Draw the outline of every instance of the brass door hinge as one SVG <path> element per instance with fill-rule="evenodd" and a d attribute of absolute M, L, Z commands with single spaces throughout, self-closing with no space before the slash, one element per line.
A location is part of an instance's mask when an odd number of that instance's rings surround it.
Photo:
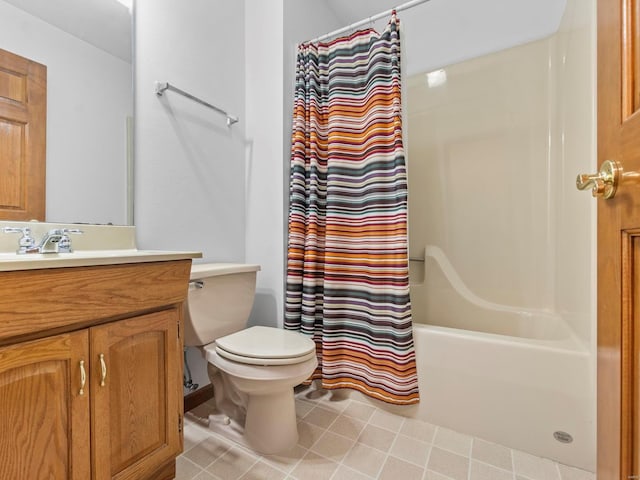
<path fill-rule="evenodd" d="M 183 432 L 183 419 L 182 415 L 179 415 L 178 418 L 178 432 L 181 433 Z"/>

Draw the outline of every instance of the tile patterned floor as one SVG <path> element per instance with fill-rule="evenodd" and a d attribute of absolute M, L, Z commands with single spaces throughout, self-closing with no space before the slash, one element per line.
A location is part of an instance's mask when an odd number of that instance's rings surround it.
<path fill-rule="evenodd" d="M 498 445 L 424 422 L 395 415 L 356 400 L 334 397 L 329 393 L 311 401 L 303 392 L 297 396 L 296 407 L 299 423 L 299 444 L 286 454 L 277 456 L 261 456 L 205 429 L 203 419 L 213 407 L 208 403 L 187 414 L 185 420 L 185 451 L 177 460 L 177 480 L 450 480 L 595 480 L 594 474 Z"/>

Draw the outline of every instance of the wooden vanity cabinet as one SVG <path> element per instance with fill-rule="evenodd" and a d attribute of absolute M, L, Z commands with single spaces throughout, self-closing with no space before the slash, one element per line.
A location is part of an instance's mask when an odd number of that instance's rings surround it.
<path fill-rule="evenodd" d="M 0 348 L 0 480 L 29 479 L 62 479 L 85 480 L 90 478 L 90 413 L 88 387 L 83 395 L 79 395 L 80 377 L 79 362 L 89 358 L 88 331 L 81 331 Z"/>
<path fill-rule="evenodd" d="M 93 480 L 127 479 L 148 478 L 158 467 L 174 460 L 181 450 L 181 405 L 182 401 L 181 366 L 182 349 L 178 337 L 178 311 L 168 310 L 90 328 L 90 348 L 92 356 L 91 397 L 92 456 L 94 468 Z"/>
<path fill-rule="evenodd" d="M 0 345 L 0 389 L 0 480 L 30 479 L 85 480 L 169 480 L 175 477 L 175 458 L 182 450 L 182 305 L 186 298 L 191 260 L 179 261 L 11 272 L 0 272 Z M 58 281 L 43 298 L 35 299 L 15 288 L 15 280 L 34 280 L 42 275 Z M 42 326 L 42 316 L 49 316 L 52 329 L 28 332 L 17 339 L 6 332 L 23 331 L 25 314 L 33 318 L 32 324 Z M 76 320 L 61 327 L 65 303 L 70 309 L 81 304 L 92 306 L 83 315 L 69 314 Z M 79 281 L 84 282 L 93 277 L 97 278 L 92 288 L 82 282 L 83 300 L 72 294 Z M 161 287 L 154 284 L 161 277 L 166 281 Z M 105 276 L 118 282 L 103 282 Z M 94 288 L 102 290 L 92 295 Z"/>

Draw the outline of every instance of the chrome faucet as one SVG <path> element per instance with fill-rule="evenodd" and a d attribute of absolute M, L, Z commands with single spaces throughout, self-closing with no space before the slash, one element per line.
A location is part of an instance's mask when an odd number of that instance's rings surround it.
<path fill-rule="evenodd" d="M 1 230 L 5 233 L 23 233 L 19 241 L 19 247 L 17 251 L 18 254 L 38 253 L 45 254 L 49 253 L 72 252 L 71 240 L 68 234 L 82 234 L 83 230 L 62 228 L 49 230 L 43 237 L 37 246 L 35 240 L 31 235 L 31 229 L 28 227 L 5 227 Z"/>
<path fill-rule="evenodd" d="M 38 253 L 37 248 L 35 244 L 35 239 L 31 235 L 31 229 L 28 227 L 5 227 L 2 229 L 3 233 L 22 233 L 22 237 L 20 239 L 18 243 L 19 246 L 16 253 L 20 254 L 33 253 Z"/>
<path fill-rule="evenodd" d="M 64 235 L 62 229 L 52 229 L 47 232 L 43 237 L 38 246 L 39 253 L 59 253 L 59 242 L 63 239 Z"/>

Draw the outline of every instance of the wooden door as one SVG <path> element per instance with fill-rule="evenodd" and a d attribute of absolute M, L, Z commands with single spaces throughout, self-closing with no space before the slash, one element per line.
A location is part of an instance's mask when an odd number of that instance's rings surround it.
<path fill-rule="evenodd" d="M 30 60 L 0 49 L 0 220 L 45 220 L 45 171 L 46 149 L 46 110 L 47 72 L 46 67 Z"/>
<path fill-rule="evenodd" d="M 619 187 L 613 199 L 598 199 L 598 480 L 615 480 L 640 478 L 640 324 L 640 250 L 640 189 L 635 172 L 640 172 L 640 67 L 640 0 L 598 0 L 598 164 L 608 159 L 619 163 Z"/>
<path fill-rule="evenodd" d="M 92 457 L 94 480 L 161 478 L 151 474 L 174 459 L 181 451 L 182 394 L 181 371 L 181 347 L 178 335 L 178 326 L 181 319 L 181 310 L 176 308 L 90 328 L 90 343 L 92 366 L 91 378 L 92 396 Z"/>
<path fill-rule="evenodd" d="M 79 362 L 83 361 L 88 375 L 88 331 L 81 332 L 61 335 L 0 348 L 0 480 L 28 479 L 33 480 L 57 479 L 66 480 L 90 480 L 89 421 L 89 383 L 80 393 L 82 376 Z"/>

